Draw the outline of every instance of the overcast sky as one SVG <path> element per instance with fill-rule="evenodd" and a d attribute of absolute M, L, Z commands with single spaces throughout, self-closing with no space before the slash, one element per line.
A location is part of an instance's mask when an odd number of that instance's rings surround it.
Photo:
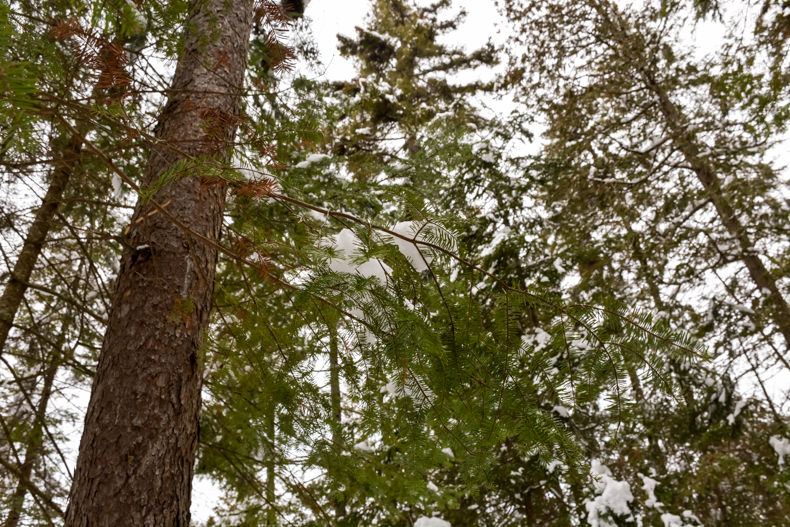
<path fill-rule="evenodd" d="M 366 16 L 370 10 L 371 0 L 311 0 L 306 12 L 312 32 L 321 53 L 322 59 L 327 66 L 326 77 L 333 79 L 348 79 L 354 76 L 353 66 L 338 54 L 336 35 L 340 33 L 350 36 L 355 34 L 355 26 L 365 27 Z M 459 44 L 471 50 L 481 46 L 490 38 L 498 40 L 495 27 L 497 15 L 493 0 L 454 0 L 448 13 L 464 8 L 468 13 L 466 21 L 452 37 Z"/>

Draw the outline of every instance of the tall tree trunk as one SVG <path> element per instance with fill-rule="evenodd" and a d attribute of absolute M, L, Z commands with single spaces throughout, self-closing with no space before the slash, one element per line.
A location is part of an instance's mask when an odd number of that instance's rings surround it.
<path fill-rule="evenodd" d="M 82 140 L 75 133 L 63 146 L 62 150 L 56 154 L 58 160 L 47 191 L 41 205 L 35 214 L 34 219 L 28 230 L 21 250 L 11 272 L 0 300 L 0 355 L 4 350 L 9 332 L 22 301 L 32 273 L 52 225 L 53 219 L 60 205 L 65 188 L 71 177 L 80 157 L 82 149 Z"/>
<path fill-rule="evenodd" d="M 237 128 L 253 13 L 253 0 L 192 0 L 182 51 L 171 86 L 168 102 L 160 117 L 144 174 L 144 184 L 153 185 L 165 171 L 179 161 L 196 160 L 197 173 L 172 181 L 152 197 L 160 203 L 169 203 L 166 211 L 195 234 L 187 233 L 147 201 L 138 199 L 123 256 L 88 409 L 65 523 L 67 527 L 127 525 L 188 527 L 191 489 L 198 429 L 202 375 L 199 353 L 209 318 L 217 251 L 212 243 L 219 240 L 225 194 L 221 181 L 200 176 L 198 162 L 228 157 Z"/>
<path fill-rule="evenodd" d="M 332 446 L 339 459 L 343 449 L 342 444 L 342 416 L 340 382 L 340 372 L 338 352 L 337 320 L 332 320 L 329 327 L 330 345 L 329 351 L 330 377 L 331 428 Z M 339 493 L 335 498 L 335 515 L 336 521 L 346 516 L 345 497 Z"/>
<path fill-rule="evenodd" d="M 43 447 L 43 435 L 44 421 L 51 396 L 54 380 L 61 363 L 66 333 L 65 327 L 58 341 L 58 348 L 54 349 L 52 361 L 44 373 L 44 385 L 35 411 L 33 427 L 28 435 L 24 459 L 17 476 L 17 486 L 10 500 L 10 509 L 2 527 L 18 527 L 23 509 L 24 502 L 28 492 L 33 470 L 40 457 Z"/>

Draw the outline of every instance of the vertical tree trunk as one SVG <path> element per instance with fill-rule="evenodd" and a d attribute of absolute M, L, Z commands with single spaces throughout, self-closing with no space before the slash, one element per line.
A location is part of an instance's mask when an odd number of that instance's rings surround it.
<path fill-rule="evenodd" d="M 53 219 L 60 205 L 64 191 L 80 157 L 82 148 L 82 141 L 75 133 L 67 142 L 58 154 L 58 160 L 47 191 L 41 205 L 35 214 L 33 222 L 27 232 L 22 248 L 12 270 L 0 300 L 0 355 L 4 350 L 9 332 L 26 290 L 32 273 L 51 227 Z"/>
<path fill-rule="evenodd" d="M 10 500 L 10 509 L 2 527 L 18 527 L 23 509 L 24 502 L 27 495 L 32 474 L 43 448 L 43 435 L 44 421 L 51 396 L 54 379 L 61 363 L 63 345 L 65 341 L 65 329 L 59 339 L 57 349 L 53 350 L 54 356 L 51 363 L 44 373 L 44 383 L 34 416 L 33 428 L 28 435 L 24 459 L 17 477 L 17 486 Z"/>
<path fill-rule="evenodd" d="M 271 526 L 276 525 L 276 518 L 277 514 L 276 505 L 276 484 L 275 475 L 276 465 L 275 460 L 276 430 L 276 403 L 272 402 L 270 406 L 268 414 L 266 417 L 267 438 L 269 443 L 268 450 L 268 457 L 266 465 L 266 496 L 267 506 L 266 525 Z"/>
<path fill-rule="evenodd" d="M 191 489 L 198 428 L 202 374 L 199 354 L 210 311 L 217 249 L 199 238 L 218 241 L 226 190 L 219 180 L 202 177 L 196 161 L 194 172 L 165 186 L 152 197 L 160 203 L 169 203 L 166 211 L 196 234 L 187 234 L 145 200 L 138 200 L 129 230 L 87 414 L 65 523 L 66 527 L 130 525 L 188 527 Z M 156 129 L 156 138 L 144 174 L 144 184 L 153 185 L 177 161 L 227 159 L 239 120 L 241 97 L 253 16 L 253 0 L 192 0 L 183 46 L 166 104 Z"/>
<path fill-rule="evenodd" d="M 331 422 L 331 434 L 333 448 L 339 459 L 343 449 L 342 444 L 342 416 L 340 382 L 340 373 L 338 351 L 337 323 L 334 319 L 330 324 L 329 330 L 330 342 L 329 354 L 330 372 L 330 386 Z M 343 496 L 339 494 L 335 499 L 335 520 L 345 517 L 346 513 L 345 500 Z"/>

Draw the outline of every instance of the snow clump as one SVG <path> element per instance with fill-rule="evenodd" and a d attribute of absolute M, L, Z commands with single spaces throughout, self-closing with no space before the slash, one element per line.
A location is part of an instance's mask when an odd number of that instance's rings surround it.
<path fill-rule="evenodd" d="M 115 173 L 113 173 L 111 182 L 113 191 L 112 194 L 113 199 L 117 201 L 121 199 L 122 195 L 122 181 L 119 175 Z"/>
<path fill-rule="evenodd" d="M 785 456 L 790 455 L 790 442 L 787 438 L 776 435 L 770 437 L 769 442 L 778 456 L 779 456 L 779 465 L 782 466 L 784 465 L 784 460 Z"/>
<path fill-rule="evenodd" d="M 303 169 L 309 167 L 313 164 L 318 163 L 324 160 L 329 158 L 329 156 L 322 154 L 309 154 L 305 160 L 295 165 L 295 168 Z"/>
<path fill-rule="evenodd" d="M 564 418 L 569 418 L 570 414 L 569 409 L 565 407 L 560 405 L 555 405 L 552 410 L 555 413 Z"/>
<path fill-rule="evenodd" d="M 361 452 L 374 452 L 374 448 L 365 440 L 364 440 L 355 444 L 353 448 Z"/>
<path fill-rule="evenodd" d="M 661 517 L 664 527 L 694 527 L 693 524 L 688 524 L 683 521 L 680 516 L 668 513 L 665 513 L 661 515 Z"/>
<path fill-rule="evenodd" d="M 414 527 L 451 527 L 450 523 L 442 519 L 435 517 L 428 518 L 423 516 L 423 517 L 418 518 L 414 524 Z"/>
<path fill-rule="evenodd" d="M 359 252 L 358 248 L 362 243 L 353 231 L 346 228 L 333 236 L 322 240 L 322 244 L 335 250 L 337 257 L 329 258 L 328 265 L 332 271 L 353 274 L 358 274 L 365 278 L 375 277 L 380 283 L 384 284 L 388 275 L 392 272 L 392 269 L 384 262 L 376 258 L 371 259 L 359 264 L 355 263 L 355 257 Z"/>
<path fill-rule="evenodd" d="M 390 230 L 398 235 L 424 242 L 433 243 L 436 238 L 443 238 L 453 240 L 451 250 L 455 250 L 455 243 L 453 235 L 441 226 L 430 223 L 422 223 L 411 221 L 404 221 L 394 225 Z M 421 249 L 413 242 L 385 232 L 382 236 L 385 242 L 394 244 L 405 258 L 410 262 L 417 272 L 426 271 L 433 258 L 433 251 L 429 248 L 424 247 Z"/>
<path fill-rule="evenodd" d="M 662 503 L 658 501 L 655 495 L 655 489 L 658 483 L 657 480 L 651 478 L 647 476 L 640 474 L 641 479 L 643 480 L 643 484 L 642 488 L 648 496 L 648 498 L 645 502 L 645 506 L 650 507 L 660 508 L 662 505 Z"/>
<path fill-rule="evenodd" d="M 595 488 L 597 495 L 594 500 L 588 500 L 585 504 L 588 514 L 588 521 L 592 527 L 611 527 L 613 524 L 606 520 L 605 516 L 610 512 L 616 515 L 625 515 L 630 513 L 628 503 L 635 500 L 630 488 L 629 482 L 616 480 L 612 477 L 610 469 L 596 459 L 592 461 L 591 472 L 595 482 Z"/>
<path fill-rule="evenodd" d="M 530 333 L 525 333 L 522 337 L 522 342 L 526 347 L 533 346 L 536 351 L 543 348 L 547 345 L 551 343 L 552 337 L 550 334 L 541 328 L 536 328 Z"/>
<path fill-rule="evenodd" d="M 338 256 L 329 259 L 328 265 L 331 270 L 337 272 L 356 273 L 366 278 L 376 277 L 383 285 L 392 269 L 379 259 L 374 258 L 361 263 L 355 263 L 362 242 L 351 229 L 345 228 L 335 235 L 321 240 L 320 245 L 334 249 Z M 446 249 L 453 251 L 457 248 L 454 236 L 443 227 L 432 223 L 421 224 L 413 221 L 398 222 L 390 230 L 395 234 L 421 242 L 431 243 L 440 246 L 443 241 Z M 434 250 L 429 247 L 418 248 L 417 244 L 413 241 L 404 239 L 389 233 L 385 233 L 380 236 L 384 242 L 395 245 L 401 253 L 411 264 L 418 273 L 427 270 L 434 257 Z"/>
<path fill-rule="evenodd" d="M 737 402 L 735 407 L 732 413 L 727 416 L 727 421 L 729 425 L 733 425 L 736 419 L 741 412 L 744 407 L 747 403 L 747 401 L 742 399 Z"/>

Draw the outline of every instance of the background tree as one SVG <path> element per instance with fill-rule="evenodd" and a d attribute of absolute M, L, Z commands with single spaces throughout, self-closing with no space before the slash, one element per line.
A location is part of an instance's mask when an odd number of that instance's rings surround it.
<path fill-rule="evenodd" d="M 259 422 L 245 424 L 252 407 L 264 411 L 269 380 L 286 378 L 278 419 L 278 518 L 304 523 L 414 522 L 419 516 L 442 510 L 460 520 L 507 517 L 502 509 L 465 516 L 458 504 L 472 505 L 495 467 L 503 472 L 514 457 L 526 456 L 538 475 L 551 456 L 574 457 L 563 422 L 555 421 L 553 408 L 567 392 L 567 380 L 614 355 L 584 353 L 591 348 L 563 347 L 562 334 L 578 343 L 587 338 L 581 320 L 592 312 L 566 312 L 542 292 L 525 303 L 521 294 L 466 263 L 425 254 L 425 262 L 407 243 L 394 248 L 386 224 L 411 238 L 407 224 L 428 227 L 425 240 L 456 251 L 443 226 L 462 232 L 464 254 L 491 254 L 487 236 L 496 232 L 503 217 L 514 222 L 516 212 L 490 203 L 521 203 L 512 188 L 513 178 L 503 175 L 493 154 L 519 124 L 509 127 L 474 110 L 474 99 L 464 98 L 491 88 L 491 83 L 454 84 L 449 76 L 463 69 L 494 64 L 495 56 L 490 48 L 469 54 L 439 44 L 443 32 L 458 26 L 458 18 L 442 19 L 446 1 L 423 7 L 401 2 L 377 2 L 370 28 L 358 29 L 357 38 L 341 38 L 341 48 L 359 59 L 360 79 L 331 85 L 295 78 L 293 98 L 283 96 L 256 99 L 258 127 L 279 129 L 276 153 L 253 155 L 254 169 L 241 167 L 231 235 L 261 267 L 261 272 L 238 279 L 248 291 L 231 303 L 223 295 L 222 327 L 238 315 L 244 331 L 228 335 L 240 350 L 255 342 L 243 373 L 218 363 L 222 402 L 243 387 L 244 396 L 230 413 L 226 402 L 212 410 L 212 444 L 203 450 L 201 468 L 227 481 L 232 499 L 220 516 L 224 523 L 269 521 L 268 468 L 261 455 L 268 447 Z M 337 434 L 332 336 L 337 327 L 343 421 Z M 579 401 L 616 388 L 596 380 L 578 389 Z M 276 317 L 241 299 L 249 297 L 284 303 Z M 597 332 L 609 322 L 588 320 L 599 337 L 589 337 L 592 350 L 619 330 Z M 543 330 L 539 339 L 521 338 L 538 319 L 558 335 L 556 342 Z M 318 469 L 326 476 L 305 486 L 289 474 Z M 452 208 L 476 219 L 472 225 L 444 212 Z M 517 259 L 502 256 L 500 262 L 525 274 Z M 555 370 L 545 364 L 562 356 L 573 357 Z M 618 362 L 595 373 L 605 378 L 622 365 Z M 316 240 L 333 251 L 315 251 Z M 293 339 L 300 324 L 306 339 Z M 503 371 L 518 377 L 502 383 Z M 291 399 L 294 389 L 309 396 Z M 259 226 L 278 225 L 277 233 Z M 480 219 L 482 206 L 492 212 Z M 548 372 L 536 380 L 535 371 Z"/>
<path fill-rule="evenodd" d="M 754 40 L 733 37 L 716 52 L 705 55 L 678 44 L 696 20 L 689 4 L 677 3 L 650 4 L 638 11 L 592 0 L 584 3 L 511 3 L 504 7 L 520 34 L 506 81 L 547 122 L 545 157 L 528 168 L 540 201 L 546 204 L 550 231 L 558 240 L 570 296 L 586 301 L 611 295 L 653 310 L 674 325 L 685 327 L 709 345 L 715 363 L 690 368 L 670 361 L 666 373 L 677 380 L 685 406 L 634 385 L 637 404 L 616 443 L 605 442 L 599 451 L 592 440 L 588 456 L 601 458 L 616 445 L 621 474 L 640 466 L 643 475 L 660 481 L 657 487 L 666 515 L 691 510 L 705 523 L 726 522 L 744 523 L 783 516 L 787 504 L 775 495 L 785 476 L 775 472 L 769 438 L 786 430 L 785 395 L 765 384 L 774 371 L 786 368 L 786 340 L 782 329 L 786 290 L 785 255 L 788 241 L 782 223 L 786 213 L 781 172 L 771 163 L 769 151 L 784 129 L 786 119 L 785 86 L 772 62 L 764 60 L 771 51 Z M 702 486 L 721 498 L 712 503 L 678 490 Z M 740 24 L 741 9 L 721 9 L 722 24 Z M 736 479 L 749 489 L 736 497 L 722 491 Z M 750 467 L 764 476 L 748 476 L 739 453 L 754 459 Z M 658 523 L 660 514 L 649 506 L 643 510 Z M 674 468 L 670 459 L 687 459 L 682 469 Z M 639 474 L 631 473 L 631 489 L 641 484 Z M 709 471 L 710 459 L 716 459 L 720 471 Z"/>
<path fill-rule="evenodd" d="M 0 327 L 4 389 L 3 465 L 10 481 L 3 495 L 5 526 L 18 525 L 21 513 L 50 523 L 61 515 L 69 474 L 63 427 L 77 418 L 65 404 L 64 386 L 80 385 L 92 369 L 85 357 L 90 357 L 104 326 L 106 301 L 106 272 L 116 253 L 107 233 L 117 229 L 117 217 L 107 206 L 116 204 L 118 199 L 109 199 L 110 175 L 80 148 L 82 143 L 60 120 L 69 120 L 84 132 L 91 129 L 117 130 L 122 127 L 116 110 L 125 102 L 127 120 L 138 114 L 139 106 L 131 100 L 128 68 L 133 62 L 124 55 L 123 44 L 143 31 L 145 20 L 128 5 L 112 4 L 86 24 L 88 5 L 79 2 L 66 6 L 56 2 L 33 5 L 22 1 L 11 10 L 2 5 L 7 54 L 17 61 L 6 68 L 3 116 L 4 135 L 2 160 L 4 189 L 2 233 L 4 263 L 9 272 L 3 274 L 2 319 Z M 107 140 L 101 144 L 111 151 L 129 139 Z M 117 162 L 123 164 L 135 155 L 117 155 Z M 34 506 L 24 503 L 29 495 Z M 26 205 L 38 201 L 31 211 Z"/>

